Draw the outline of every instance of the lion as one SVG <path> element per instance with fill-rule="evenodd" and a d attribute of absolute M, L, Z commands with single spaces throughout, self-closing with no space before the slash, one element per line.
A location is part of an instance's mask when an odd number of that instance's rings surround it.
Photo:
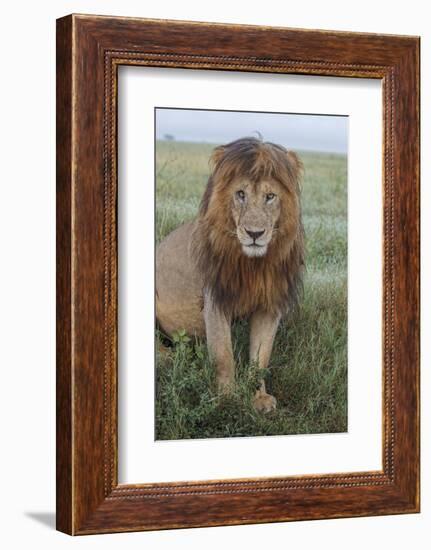
<path fill-rule="evenodd" d="M 160 329 L 168 335 L 183 330 L 189 334 L 206 339 L 210 356 L 215 365 L 218 385 L 221 391 L 227 391 L 233 387 L 235 376 L 235 365 L 232 348 L 231 327 L 233 321 L 242 318 L 250 319 L 250 362 L 264 369 L 268 366 L 276 333 L 281 318 L 297 304 L 302 285 L 304 262 L 304 237 L 301 212 L 300 187 L 302 164 L 297 155 L 281 146 L 258 138 L 245 137 L 214 149 L 210 159 L 211 171 L 196 219 L 175 229 L 158 246 L 156 252 L 156 317 Z M 268 412 L 276 409 L 276 399 L 266 391 L 265 384 L 262 380 L 253 398 L 253 405 L 257 411 Z"/>

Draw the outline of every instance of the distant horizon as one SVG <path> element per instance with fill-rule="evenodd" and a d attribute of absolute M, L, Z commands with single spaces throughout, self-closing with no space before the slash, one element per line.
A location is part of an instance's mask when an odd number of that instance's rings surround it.
<path fill-rule="evenodd" d="M 161 137 L 156 137 L 156 141 L 158 142 L 177 143 L 196 144 L 210 145 L 217 146 L 222 145 L 229 142 L 224 142 L 204 140 L 180 139 L 169 139 Z M 334 155 L 347 157 L 348 153 L 347 152 L 323 151 L 315 149 L 296 148 L 294 149 L 296 152 L 315 153 L 330 155 Z M 252 135 L 242 136 L 243 137 L 257 137 Z M 271 141 L 269 140 L 262 140 L 265 141 Z"/>
<path fill-rule="evenodd" d="M 348 151 L 348 115 L 336 115 L 262 112 L 252 111 L 190 109 L 155 107 L 156 139 L 163 141 L 171 141 L 197 143 L 220 144 L 227 143 L 246 136 L 261 136 L 263 140 L 273 142 L 282 145 L 288 149 L 315 152 L 340 154 L 347 155 Z M 166 139 L 169 135 L 173 139 Z"/>

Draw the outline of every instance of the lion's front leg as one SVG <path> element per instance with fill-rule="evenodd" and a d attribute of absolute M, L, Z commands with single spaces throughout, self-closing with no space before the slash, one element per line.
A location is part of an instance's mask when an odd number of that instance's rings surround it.
<path fill-rule="evenodd" d="M 210 355 L 216 366 L 217 376 L 217 382 L 220 390 L 225 391 L 230 389 L 234 385 L 235 372 L 235 368 L 232 348 L 231 329 L 231 319 L 226 316 L 214 303 L 209 294 L 205 294 L 204 299 L 204 314 L 207 343 Z"/>
<path fill-rule="evenodd" d="M 274 340 L 280 319 L 280 315 L 276 315 L 262 311 L 258 311 L 252 314 L 250 325 L 250 361 L 256 363 L 261 368 L 265 368 L 268 366 L 272 350 Z M 257 390 L 252 403 L 257 411 L 268 412 L 276 408 L 276 399 L 271 395 L 266 392 L 265 383 L 266 382 L 262 381 L 258 390 Z"/>

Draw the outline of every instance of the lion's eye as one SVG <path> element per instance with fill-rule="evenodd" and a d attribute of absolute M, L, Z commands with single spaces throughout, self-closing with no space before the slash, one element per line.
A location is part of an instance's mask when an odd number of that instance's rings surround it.
<path fill-rule="evenodd" d="M 243 190 L 240 190 L 236 192 L 236 195 L 238 199 L 242 202 L 245 200 L 245 194 Z"/>
<path fill-rule="evenodd" d="M 266 195 L 266 200 L 267 204 L 268 202 L 272 202 L 275 197 L 275 194 L 273 193 L 269 193 L 267 194 Z"/>

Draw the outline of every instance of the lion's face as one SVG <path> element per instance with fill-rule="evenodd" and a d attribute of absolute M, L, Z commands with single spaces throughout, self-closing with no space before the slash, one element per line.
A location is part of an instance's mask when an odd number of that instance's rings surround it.
<path fill-rule="evenodd" d="M 275 181 L 268 179 L 254 183 L 246 179 L 241 179 L 231 184 L 232 194 L 232 215 L 236 228 L 236 236 L 240 242 L 243 253 L 249 257 L 259 257 L 265 255 L 274 234 L 277 230 L 277 225 L 280 215 L 283 190 L 279 184 Z"/>

